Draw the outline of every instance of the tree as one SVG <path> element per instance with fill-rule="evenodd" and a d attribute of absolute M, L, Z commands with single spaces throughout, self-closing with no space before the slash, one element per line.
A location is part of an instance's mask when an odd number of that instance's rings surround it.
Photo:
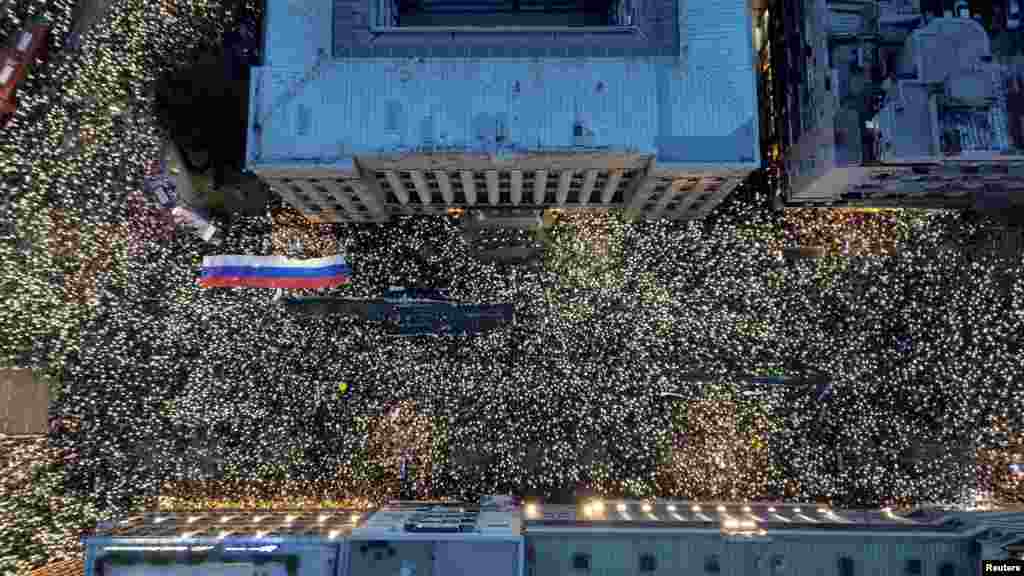
<path fill-rule="evenodd" d="M 248 73 L 238 74 L 234 67 L 239 63 L 224 51 L 211 51 L 202 55 L 195 63 L 165 73 L 158 81 L 156 88 L 157 112 L 171 139 L 183 149 L 183 158 L 191 171 L 198 172 L 214 171 L 214 188 L 220 188 L 229 177 L 229 173 L 239 171 L 244 161 L 245 131 L 244 100 L 247 96 L 247 89 L 243 91 L 242 84 L 248 84 Z"/>

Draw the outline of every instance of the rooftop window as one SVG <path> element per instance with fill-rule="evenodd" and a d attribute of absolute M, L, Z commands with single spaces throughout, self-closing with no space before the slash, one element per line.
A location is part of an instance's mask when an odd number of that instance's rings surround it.
<path fill-rule="evenodd" d="M 457 28 L 495 30 L 514 28 L 596 28 L 627 27 L 633 25 L 633 0 L 376 0 L 377 14 L 375 20 L 378 27 L 394 30 L 434 28 Z"/>

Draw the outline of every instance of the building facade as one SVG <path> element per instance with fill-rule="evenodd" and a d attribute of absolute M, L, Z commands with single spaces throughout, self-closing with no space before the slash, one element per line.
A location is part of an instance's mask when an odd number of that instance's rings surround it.
<path fill-rule="evenodd" d="M 751 6 L 747 0 L 630 0 L 533 6 L 528 2 L 456 3 L 444 0 L 416 3 L 377 0 L 269 0 L 265 20 L 265 65 L 252 70 L 246 166 L 312 220 L 378 222 L 394 216 L 476 208 L 538 210 L 550 207 L 621 207 L 648 217 L 688 219 L 705 215 L 760 165 L 757 89 Z"/>
<path fill-rule="evenodd" d="M 947 511 L 935 510 L 836 510 L 813 504 L 773 504 L 761 502 L 613 501 L 591 500 L 568 506 L 529 502 L 524 505 L 501 497 L 476 504 L 449 502 L 393 502 L 373 510 L 309 510 L 305 511 L 215 510 L 204 512 L 163 512 L 141 515 L 108 525 L 86 539 L 85 574 L 161 576 L 186 573 L 299 576 L 455 575 L 540 576 L 711 574 L 745 576 L 771 576 L 816 574 L 894 576 L 972 576 L 979 573 L 980 561 L 1013 558 L 1024 535 L 1024 510 Z"/>
<path fill-rule="evenodd" d="M 1021 205 L 1023 155 L 1019 155 L 1021 118 L 1015 98 L 1019 84 L 1015 68 L 993 53 L 989 30 L 1002 35 L 1007 20 L 1001 13 L 965 2 L 949 6 L 912 0 L 787 0 L 803 7 L 803 27 L 787 21 L 773 26 L 772 42 L 801 43 L 803 76 L 793 77 L 792 56 L 776 49 L 769 59 L 777 80 L 773 92 L 788 90 L 783 81 L 793 83 L 798 98 L 771 100 L 780 130 L 764 135 L 766 150 L 776 149 L 781 165 L 777 192 L 787 205 L 958 208 L 988 210 L 992 204 Z"/>
<path fill-rule="evenodd" d="M 789 574 L 962 575 L 977 574 L 982 552 L 980 541 L 986 539 L 989 528 L 973 513 L 943 513 L 935 511 L 833 510 L 812 504 L 721 503 L 620 501 L 580 506 L 537 507 L 527 511 L 528 573 L 536 576 L 560 574 L 706 574 L 768 576 Z M 1019 511 L 1013 517 L 1022 520 Z"/>

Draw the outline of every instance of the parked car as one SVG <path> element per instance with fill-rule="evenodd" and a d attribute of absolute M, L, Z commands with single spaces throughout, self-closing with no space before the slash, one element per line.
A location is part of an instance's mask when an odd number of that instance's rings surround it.
<path fill-rule="evenodd" d="M 16 95 L 18 87 L 28 75 L 31 68 L 37 60 L 45 60 L 47 56 L 47 39 L 49 32 L 49 25 L 42 23 L 36 23 L 15 33 L 9 47 L 0 50 L 0 128 L 4 125 L 13 114 L 17 106 Z"/>

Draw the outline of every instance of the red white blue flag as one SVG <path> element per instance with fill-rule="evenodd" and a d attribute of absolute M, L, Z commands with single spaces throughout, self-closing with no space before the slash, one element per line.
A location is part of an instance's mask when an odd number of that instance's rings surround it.
<path fill-rule="evenodd" d="M 311 259 L 296 259 L 280 256 L 217 255 L 204 257 L 199 284 L 204 287 L 247 287 L 297 289 L 318 289 L 332 287 L 348 283 L 351 275 L 351 269 L 342 255 Z"/>

